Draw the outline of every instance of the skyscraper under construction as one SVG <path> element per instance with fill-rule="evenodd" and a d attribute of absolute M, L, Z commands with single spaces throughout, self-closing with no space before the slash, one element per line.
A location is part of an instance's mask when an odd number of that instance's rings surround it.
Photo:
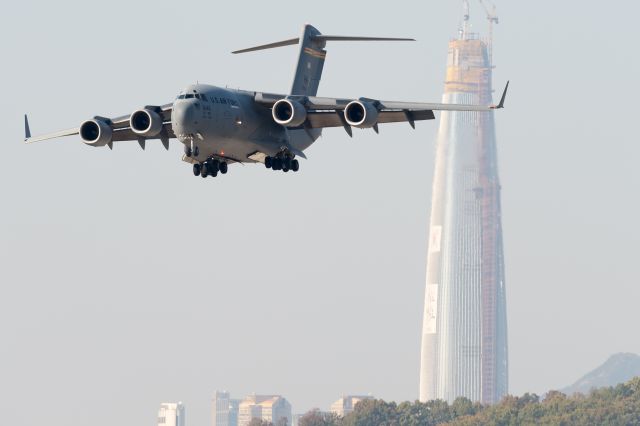
<path fill-rule="evenodd" d="M 507 393 L 508 378 L 507 330 L 504 268 L 499 181 L 493 112 L 443 112 L 438 131 L 430 224 L 421 356 L 420 400 L 441 399 L 451 401 L 460 396 L 484 403 L 496 403 Z M 468 11 L 467 7 L 464 25 L 458 38 L 449 43 L 448 62 L 443 103 L 491 104 L 492 76 L 491 41 L 484 41 L 468 31 Z M 498 20 L 489 14 L 491 25 Z"/>

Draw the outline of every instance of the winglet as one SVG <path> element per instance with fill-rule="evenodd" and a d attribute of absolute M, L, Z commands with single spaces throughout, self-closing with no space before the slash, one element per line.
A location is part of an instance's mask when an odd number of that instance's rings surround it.
<path fill-rule="evenodd" d="M 26 142 L 30 137 L 31 139 L 31 134 L 28 121 L 27 114 L 25 114 L 24 117 L 25 133 L 25 137 L 24 141 Z"/>
<path fill-rule="evenodd" d="M 504 108 L 504 105 L 507 92 L 509 85 L 509 81 L 507 81 L 505 88 L 502 95 L 501 99 L 499 103 L 495 108 L 496 109 L 500 109 Z"/>

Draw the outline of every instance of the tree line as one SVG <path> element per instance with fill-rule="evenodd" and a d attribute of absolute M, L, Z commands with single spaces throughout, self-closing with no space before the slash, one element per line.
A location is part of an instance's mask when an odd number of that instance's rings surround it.
<path fill-rule="evenodd" d="M 356 404 L 353 412 L 343 417 L 328 413 L 312 410 L 300 418 L 298 426 L 428 426 L 445 425 L 449 426 L 508 425 L 617 425 L 640 425 L 640 376 L 628 382 L 611 387 L 592 390 L 588 395 L 576 394 L 569 396 L 557 391 L 551 391 L 542 398 L 535 394 L 526 394 L 520 397 L 507 396 L 500 403 L 493 405 L 483 405 L 472 402 L 466 398 L 458 398 L 452 404 L 439 400 L 425 402 L 405 402 L 398 404 L 381 400 L 364 400 Z"/>

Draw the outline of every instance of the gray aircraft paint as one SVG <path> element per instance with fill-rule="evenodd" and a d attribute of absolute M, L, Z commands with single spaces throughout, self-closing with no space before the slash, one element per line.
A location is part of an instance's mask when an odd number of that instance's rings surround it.
<path fill-rule="evenodd" d="M 199 147 L 200 153 L 197 159 L 204 159 L 213 155 L 238 161 L 249 161 L 246 156 L 258 150 L 273 156 L 284 146 L 288 146 L 286 129 L 274 122 L 269 110 L 255 104 L 253 93 L 225 89 L 213 86 L 199 84 L 190 86 L 183 92 L 204 94 L 208 100 L 190 99 L 175 99 L 173 106 L 173 115 L 180 118 L 172 121 L 175 134 L 184 143 L 188 143 L 189 139 L 187 135 L 193 133 L 203 135 L 203 140 L 194 139 L 194 143 Z M 192 111 L 193 117 L 189 122 L 185 122 L 186 110 Z M 226 100 L 233 100 L 232 104 Z"/>
<path fill-rule="evenodd" d="M 200 157 L 207 158 L 212 155 L 216 155 L 245 162 L 249 154 L 258 151 L 270 155 L 275 155 L 281 150 L 287 148 L 298 151 L 304 151 L 321 135 L 322 129 L 288 129 L 274 122 L 269 111 L 254 102 L 255 93 L 228 89 L 204 85 L 194 85 L 187 88 L 184 93 L 195 92 L 204 93 L 208 99 L 232 99 L 237 101 L 237 106 L 219 102 L 210 103 L 195 99 L 174 101 L 174 114 L 182 110 L 189 104 L 193 104 L 200 117 L 202 127 L 198 128 L 198 133 L 208 136 L 201 142 L 196 142 L 200 148 Z M 313 96 L 317 94 L 322 74 L 326 53 L 324 41 L 313 40 L 313 36 L 322 35 L 315 27 L 307 24 L 303 28 L 301 36 L 298 40 L 300 47 L 291 91 L 291 95 L 304 96 Z M 178 119 L 172 125 L 179 130 L 174 132 L 179 135 L 183 127 Z M 214 120 L 208 111 L 213 112 Z M 275 48 L 280 46 L 277 42 Z"/>
<path fill-rule="evenodd" d="M 291 95 L 300 95 L 315 96 L 318 92 L 326 55 L 325 42 L 314 41 L 311 36 L 321 35 L 315 27 L 307 24 L 304 27 L 300 40 L 300 49 L 292 86 Z M 321 128 L 308 131 L 300 130 L 291 130 L 287 131 L 289 140 L 292 146 L 301 151 L 303 151 L 319 138 L 322 132 Z"/>
<path fill-rule="evenodd" d="M 315 39 L 312 37 L 321 35 L 320 31 L 309 24 L 305 25 L 301 36 L 299 40 L 300 49 L 293 83 L 291 91 L 291 95 L 313 96 L 317 95 L 326 56 L 326 50 L 324 50 L 326 42 L 322 40 Z"/>
<path fill-rule="evenodd" d="M 326 53 L 325 46 L 327 41 L 407 41 L 413 39 L 397 38 L 335 36 L 323 35 L 313 26 L 306 24 L 299 38 L 254 47 L 233 52 L 241 53 L 299 44 L 299 53 L 291 93 L 287 95 L 275 95 L 224 88 L 202 84 L 191 85 L 181 92 L 172 104 L 145 107 L 144 111 L 155 111 L 163 122 L 157 122 L 163 130 L 158 134 L 141 135 L 134 130 L 129 123 L 131 116 L 126 115 L 112 119 L 104 117 L 94 117 L 93 121 L 106 127 L 108 142 L 88 140 L 80 127 L 33 138 L 25 115 L 25 142 L 32 142 L 66 136 L 80 134 L 85 143 L 95 146 L 107 145 L 111 148 L 114 141 L 137 140 L 143 150 L 147 139 L 161 139 L 164 146 L 168 149 L 168 138 L 172 135 L 184 144 L 189 154 L 183 155 L 183 160 L 194 165 L 214 160 L 232 163 L 247 163 L 264 162 L 266 157 L 275 157 L 293 159 L 297 156 L 307 158 L 303 152 L 319 138 L 323 127 L 342 126 L 352 136 L 351 126 L 372 128 L 378 133 L 378 123 L 405 121 L 414 126 L 414 121 L 434 119 L 433 110 L 486 111 L 503 107 L 506 89 L 499 105 L 494 106 L 388 102 L 365 98 L 359 100 L 316 97 L 321 79 Z M 276 123 L 271 110 L 275 103 L 286 98 L 304 109 L 307 118 L 300 124 L 288 126 Z M 347 109 L 353 103 L 364 109 L 371 108 L 370 113 L 362 111 L 362 115 L 372 114 L 373 119 L 366 123 L 349 121 Z M 312 121 L 310 115 L 316 114 L 318 120 Z"/>

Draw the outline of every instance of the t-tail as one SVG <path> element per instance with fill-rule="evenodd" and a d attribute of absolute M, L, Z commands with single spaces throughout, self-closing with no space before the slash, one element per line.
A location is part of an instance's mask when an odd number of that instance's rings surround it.
<path fill-rule="evenodd" d="M 291 96 L 316 96 L 318 91 L 326 55 L 325 45 L 327 41 L 415 41 L 414 39 L 408 38 L 392 38 L 348 36 L 338 36 L 324 35 L 312 25 L 308 24 L 304 26 L 302 34 L 300 37 L 231 52 L 235 54 L 299 44 L 300 46 L 299 55 L 292 87 L 291 92 Z"/>
<path fill-rule="evenodd" d="M 317 95 L 327 51 L 325 49 L 327 41 L 416 41 L 409 38 L 392 38 L 324 35 L 312 25 L 306 24 L 300 37 L 231 52 L 235 54 L 299 44 L 299 54 L 290 97 L 311 97 Z M 291 150 L 298 155 L 305 157 L 302 152 L 321 136 L 322 128 L 313 129 L 302 126 L 302 128 L 287 130 Z"/>

